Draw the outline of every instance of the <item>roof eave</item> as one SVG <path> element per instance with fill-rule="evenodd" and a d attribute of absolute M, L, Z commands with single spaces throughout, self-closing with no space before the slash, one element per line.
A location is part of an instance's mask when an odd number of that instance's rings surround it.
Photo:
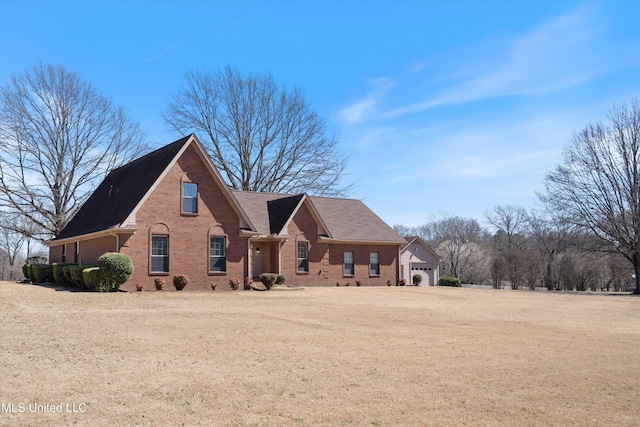
<path fill-rule="evenodd" d="M 119 235 L 124 234 L 133 234 L 139 229 L 132 227 L 115 227 L 107 229 L 98 231 L 64 238 L 60 239 L 54 239 L 42 242 L 46 245 L 50 247 L 70 243 L 79 242 L 83 241 L 90 240 L 102 237 Z"/>

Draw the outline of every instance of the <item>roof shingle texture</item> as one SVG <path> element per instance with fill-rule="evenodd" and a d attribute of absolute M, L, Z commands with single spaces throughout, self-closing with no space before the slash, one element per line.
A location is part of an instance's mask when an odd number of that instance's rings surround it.
<path fill-rule="evenodd" d="M 360 200 L 311 196 L 309 198 L 327 228 L 333 239 L 345 241 L 404 243 L 404 239 L 400 236 L 365 205 Z M 287 194 L 234 191 L 234 195 L 258 232 L 265 234 L 276 233 L 271 229 L 270 211 L 267 205 L 286 200 L 290 203 L 289 210 L 283 210 L 281 214 L 288 212 L 288 216 L 282 215 L 278 217 L 283 221 L 280 230 L 288 218 L 303 195 L 293 197 Z M 295 199 L 295 204 L 291 203 Z"/>
<path fill-rule="evenodd" d="M 68 224 L 56 238 L 61 239 L 104 230 L 118 226 L 124 221 L 177 154 L 191 136 L 187 136 L 135 160 L 121 167 L 111 171 Z"/>

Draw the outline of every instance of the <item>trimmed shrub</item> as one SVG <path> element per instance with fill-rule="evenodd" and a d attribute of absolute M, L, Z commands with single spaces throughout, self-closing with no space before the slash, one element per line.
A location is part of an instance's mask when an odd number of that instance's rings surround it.
<path fill-rule="evenodd" d="M 67 281 L 63 271 L 63 267 L 71 265 L 77 265 L 73 263 L 53 263 L 52 265 L 53 269 L 54 281 L 60 285 L 66 286 L 70 286 L 72 284 L 71 281 Z"/>
<path fill-rule="evenodd" d="M 231 289 L 234 290 L 238 290 L 240 286 L 240 279 L 236 278 L 232 278 L 234 279 L 230 279 L 229 284 Z"/>
<path fill-rule="evenodd" d="M 111 285 L 105 280 L 102 271 L 101 267 L 90 267 L 84 269 L 82 273 L 84 282 L 89 290 L 99 292 L 107 292 L 112 289 Z"/>
<path fill-rule="evenodd" d="M 356 286 L 360 287 L 362 285 L 362 281 L 359 279 L 357 279 L 355 280 Z"/>
<path fill-rule="evenodd" d="M 438 282 L 439 286 L 462 287 L 461 286 L 461 282 L 459 278 L 451 277 L 441 277 Z"/>
<path fill-rule="evenodd" d="M 279 275 L 272 273 L 264 273 L 259 276 L 260 280 L 267 290 L 270 290 L 275 283 L 276 283 L 277 277 Z"/>
<path fill-rule="evenodd" d="M 53 274 L 53 269 L 51 265 L 47 264 L 33 264 L 31 267 L 31 273 L 33 278 L 32 280 L 37 283 L 41 283 L 52 282 L 54 281 Z"/>
<path fill-rule="evenodd" d="M 136 290 L 139 291 L 139 292 L 144 291 L 145 285 L 144 283 L 137 283 L 136 286 Z"/>
<path fill-rule="evenodd" d="M 419 286 L 422 281 L 422 275 L 418 274 L 414 274 L 412 278 L 412 282 L 415 286 Z"/>
<path fill-rule="evenodd" d="M 114 252 L 109 252 L 100 256 L 98 260 L 99 267 L 100 267 L 105 280 L 110 284 L 112 289 L 118 289 L 120 285 L 126 282 L 131 276 L 134 270 L 132 259 L 128 255 Z"/>
<path fill-rule="evenodd" d="M 62 284 L 66 286 L 73 286 L 73 280 L 71 276 L 70 266 L 71 267 L 77 264 L 68 264 L 64 266 L 63 265 L 62 270 L 64 279 Z"/>
<path fill-rule="evenodd" d="M 22 271 L 24 276 L 27 280 L 31 280 L 29 270 L 29 264 L 23 264 L 22 267 Z"/>
<path fill-rule="evenodd" d="M 181 274 L 173 277 L 173 284 L 177 291 L 179 291 L 183 290 L 185 286 L 189 283 L 190 280 L 187 275 Z"/>
<path fill-rule="evenodd" d="M 252 278 L 248 277 L 247 276 L 244 280 L 244 290 L 251 290 L 253 285 L 253 281 Z"/>
<path fill-rule="evenodd" d="M 157 291 L 162 291 L 165 285 L 165 281 L 163 278 L 159 277 L 158 277 L 154 279 L 154 284 Z"/>
<path fill-rule="evenodd" d="M 217 286 L 218 285 L 214 282 L 210 282 L 211 289 L 214 291 L 216 290 Z"/>
<path fill-rule="evenodd" d="M 399 279 L 396 286 L 405 286 L 406 284 L 406 279 L 402 278 L 400 279 Z"/>
<path fill-rule="evenodd" d="M 79 265 L 70 265 L 63 267 L 68 269 L 73 285 L 80 289 L 86 289 L 87 287 L 84 280 L 83 275 L 83 270 L 94 266 L 83 265 L 85 266 Z"/>
<path fill-rule="evenodd" d="M 277 274 L 275 284 L 277 285 L 281 285 L 285 283 L 287 279 L 286 275 L 284 274 Z"/>

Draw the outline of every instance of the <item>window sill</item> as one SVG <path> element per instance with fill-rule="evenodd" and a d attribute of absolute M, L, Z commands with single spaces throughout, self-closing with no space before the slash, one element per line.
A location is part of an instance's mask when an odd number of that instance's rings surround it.
<path fill-rule="evenodd" d="M 210 276 L 222 276 L 227 275 L 227 272 L 225 271 L 209 271 L 208 274 Z"/>
<path fill-rule="evenodd" d="M 296 271 L 296 275 L 309 275 L 309 272 L 307 271 Z"/>
<path fill-rule="evenodd" d="M 196 217 L 200 215 L 198 213 L 182 212 L 181 211 L 181 216 L 186 217 Z"/>
<path fill-rule="evenodd" d="M 370 274 L 369 277 L 372 278 L 379 278 L 380 276 L 380 274 Z"/>
<path fill-rule="evenodd" d="M 168 276 L 170 275 L 169 272 L 149 272 L 149 276 Z"/>
<path fill-rule="evenodd" d="M 343 274 L 343 278 L 354 278 L 355 276 L 356 275 Z"/>

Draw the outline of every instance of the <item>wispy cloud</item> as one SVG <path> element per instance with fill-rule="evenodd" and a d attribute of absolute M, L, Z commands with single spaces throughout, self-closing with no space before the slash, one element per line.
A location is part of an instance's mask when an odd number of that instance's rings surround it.
<path fill-rule="evenodd" d="M 185 40 L 167 48 L 145 59 L 140 63 L 145 64 L 147 64 L 156 60 L 170 53 L 175 50 L 180 48 L 186 44 L 190 42 L 190 40 Z"/>
<path fill-rule="evenodd" d="M 453 83 L 424 100 L 390 110 L 380 115 L 386 119 L 421 111 L 440 106 L 458 104 L 483 99 L 502 96 L 519 95 L 537 96 L 580 84 L 587 81 L 602 72 L 602 60 L 593 49 L 592 43 L 599 30 L 585 11 L 580 10 L 572 14 L 559 17 L 547 22 L 507 43 L 503 43 L 501 48 L 490 50 L 487 57 L 465 58 L 465 63 L 452 66 L 448 73 L 460 76 Z M 415 67 L 413 71 L 420 72 L 422 67 Z"/>
<path fill-rule="evenodd" d="M 337 113 L 338 118 L 348 123 L 357 123 L 362 121 L 370 114 L 375 111 L 376 107 L 380 102 L 384 96 L 395 84 L 395 83 L 392 79 L 381 77 L 369 81 L 369 85 L 373 88 L 367 96 L 351 105 L 341 110 Z"/>

